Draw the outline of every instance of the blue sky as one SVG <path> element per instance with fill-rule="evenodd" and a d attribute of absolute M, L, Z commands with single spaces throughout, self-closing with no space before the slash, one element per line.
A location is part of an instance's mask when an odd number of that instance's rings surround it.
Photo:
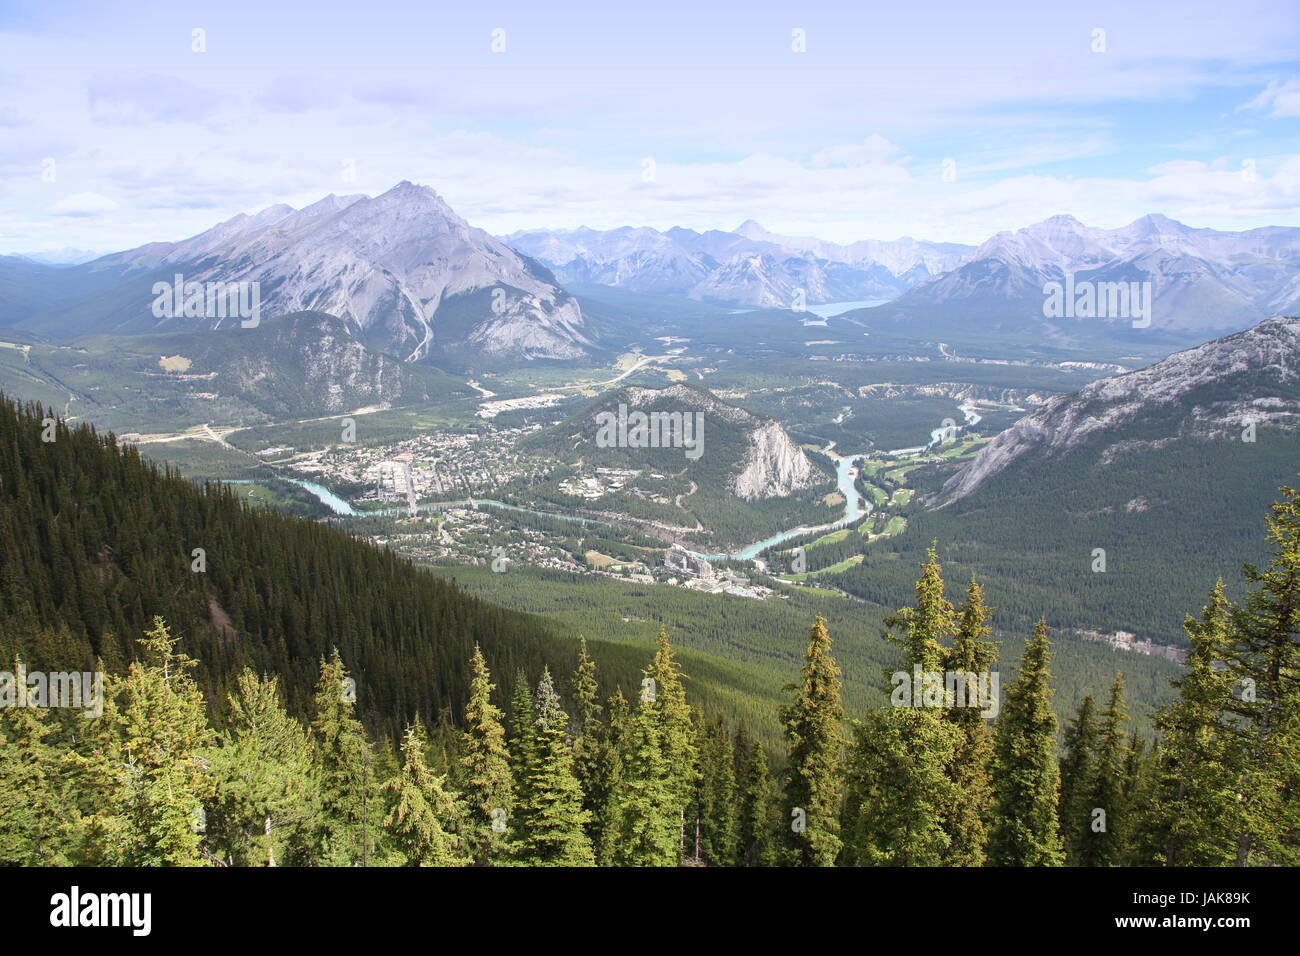
<path fill-rule="evenodd" d="M 379 193 L 404 179 L 431 185 L 471 222 L 500 234 L 524 228 L 637 225 L 730 229 L 751 217 L 773 231 L 839 240 L 901 236 L 971 242 L 1063 212 L 1108 228 L 1157 211 L 1197 226 L 1235 229 L 1300 223 L 1300 3 L 1275 2 L 906 3 L 452 3 L 424 2 L 17 3 L 0 0 L 0 252 L 78 247 L 106 251 L 193 234 L 224 218 L 281 201 L 299 206 L 329 193 Z"/>

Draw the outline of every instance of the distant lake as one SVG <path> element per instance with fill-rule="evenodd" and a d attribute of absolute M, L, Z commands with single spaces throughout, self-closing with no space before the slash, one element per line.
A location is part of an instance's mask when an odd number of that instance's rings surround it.
<path fill-rule="evenodd" d="M 822 318 L 829 318 L 852 310 L 873 307 L 885 304 L 895 300 L 892 298 L 835 302 L 804 306 L 802 311 L 816 315 Z M 774 308 L 778 306 L 770 306 L 758 307 L 751 307 L 731 309 L 728 314 L 735 315 Z"/>
<path fill-rule="evenodd" d="M 824 318 L 832 317 L 853 310 L 873 307 L 885 304 L 894 300 L 889 298 L 882 299 L 836 302 L 805 306 L 805 311 L 815 314 Z"/>

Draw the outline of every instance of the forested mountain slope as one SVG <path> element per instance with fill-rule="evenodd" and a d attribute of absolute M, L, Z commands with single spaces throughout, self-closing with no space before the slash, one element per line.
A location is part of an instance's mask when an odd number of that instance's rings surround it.
<path fill-rule="evenodd" d="M 571 672 L 577 649 L 526 615 L 503 611 L 458 590 L 395 555 L 323 525 L 243 505 L 230 490 L 195 485 L 142 459 L 137 451 L 85 427 L 70 429 L 35 406 L 22 407 L 0 400 L 0 657 L 9 660 L 19 651 L 31 667 L 55 670 L 93 669 L 97 657 L 109 672 L 119 671 L 134 658 L 135 642 L 157 615 L 169 622 L 184 651 L 200 661 L 199 682 L 210 700 L 221 706 L 236 672 L 248 665 L 260 672 L 278 674 L 290 708 L 301 713 L 318 675 L 320 661 L 336 646 L 356 677 L 358 711 L 377 732 L 396 734 L 417 713 L 429 720 L 447 707 L 459 711 L 466 692 L 464 665 L 478 642 L 494 671 L 511 675 L 518 667 L 536 675 L 546 663 L 561 674 Z M 610 682 L 637 686 L 639 655 L 614 645 L 602 651 Z"/>
<path fill-rule="evenodd" d="M 905 585 L 910 569 L 932 540 L 940 540 L 955 568 L 978 571 L 1009 624 L 1026 629 L 1044 607 L 1052 609 L 1054 625 L 1112 632 L 1121 629 L 1164 643 L 1182 643 L 1181 617 L 1219 576 L 1233 580 L 1242 561 L 1259 561 L 1265 556 L 1256 521 L 1280 486 L 1292 483 L 1300 467 L 1296 433 L 1300 415 L 1300 319 L 1277 317 L 1240 332 L 1178 353 L 1145 369 L 1100 380 L 1075 393 L 1055 397 L 1000 435 L 953 475 L 939 465 L 918 468 L 911 479 L 943 486 L 926 507 L 915 506 L 905 533 L 874 549 L 836 582 L 857 595 L 876 601 Z"/>

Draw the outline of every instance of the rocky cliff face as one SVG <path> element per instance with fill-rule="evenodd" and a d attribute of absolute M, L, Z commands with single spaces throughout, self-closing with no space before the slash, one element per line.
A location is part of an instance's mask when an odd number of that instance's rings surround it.
<path fill-rule="evenodd" d="M 1250 423 L 1300 426 L 1300 318 L 1276 317 L 1249 329 L 1176 354 L 1150 367 L 1094 382 L 1076 393 L 1054 397 L 1001 434 L 946 483 L 938 500 L 943 505 L 967 496 L 1023 458 L 1058 457 L 1099 439 L 1102 463 L 1117 455 L 1157 447 L 1163 442 L 1182 437 L 1214 438 L 1242 432 Z"/>
<path fill-rule="evenodd" d="M 815 467 L 801 448 L 796 445 L 780 424 L 773 420 L 767 420 L 750 431 L 748 450 L 740 471 L 733 477 L 730 490 L 738 497 L 749 500 L 788 496 L 794 491 L 814 486 L 825 481 L 827 477 Z"/>
<path fill-rule="evenodd" d="M 353 338 L 343 321 L 324 313 L 304 312 L 269 320 L 257 328 L 165 337 L 169 346 L 184 363 L 184 374 L 196 380 L 196 386 L 222 395 L 236 396 L 271 415 L 296 416 L 335 414 L 373 405 L 393 405 L 431 400 L 448 393 L 469 390 L 435 369 L 407 364 L 391 356 L 375 352 Z"/>

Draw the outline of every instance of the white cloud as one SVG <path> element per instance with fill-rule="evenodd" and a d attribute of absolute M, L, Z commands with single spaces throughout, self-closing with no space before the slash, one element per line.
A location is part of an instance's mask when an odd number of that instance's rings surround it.
<path fill-rule="evenodd" d="M 1300 117 L 1300 78 L 1293 77 L 1283 82 L 1273 81 L 1260 93 L 1242 105 L 1239 109 L 1268 110 L 1268 116 L 1275 118 Z"/>
<path fill-rule="evenodd" d="M 879 134 L 873 132 L 860 144 L 852 144 L 833 146 L 819 150 L 811 157 L 811 165 L 816 168 L 832 166 L 852 166 L 884 162 L 899 151 L 898 147 Z"/>
<path fill-rule="evenodd" d="M 114 200 L 94 192 L 82 192 L 68 196 L 54 204 L 51 211 L 55 216 L 84 217 L 96 216 L 116 210 L 120 207 Z"/>
<path fill-rule="evenodd" d="M 94 76 L 88 83 L 86 90 L 92 123 L 106 125 L 136 125 L 156 123 L 205 122 L 219 109 L 220 99 L 216 94 L 175 76 L 149 75 Z"/>

